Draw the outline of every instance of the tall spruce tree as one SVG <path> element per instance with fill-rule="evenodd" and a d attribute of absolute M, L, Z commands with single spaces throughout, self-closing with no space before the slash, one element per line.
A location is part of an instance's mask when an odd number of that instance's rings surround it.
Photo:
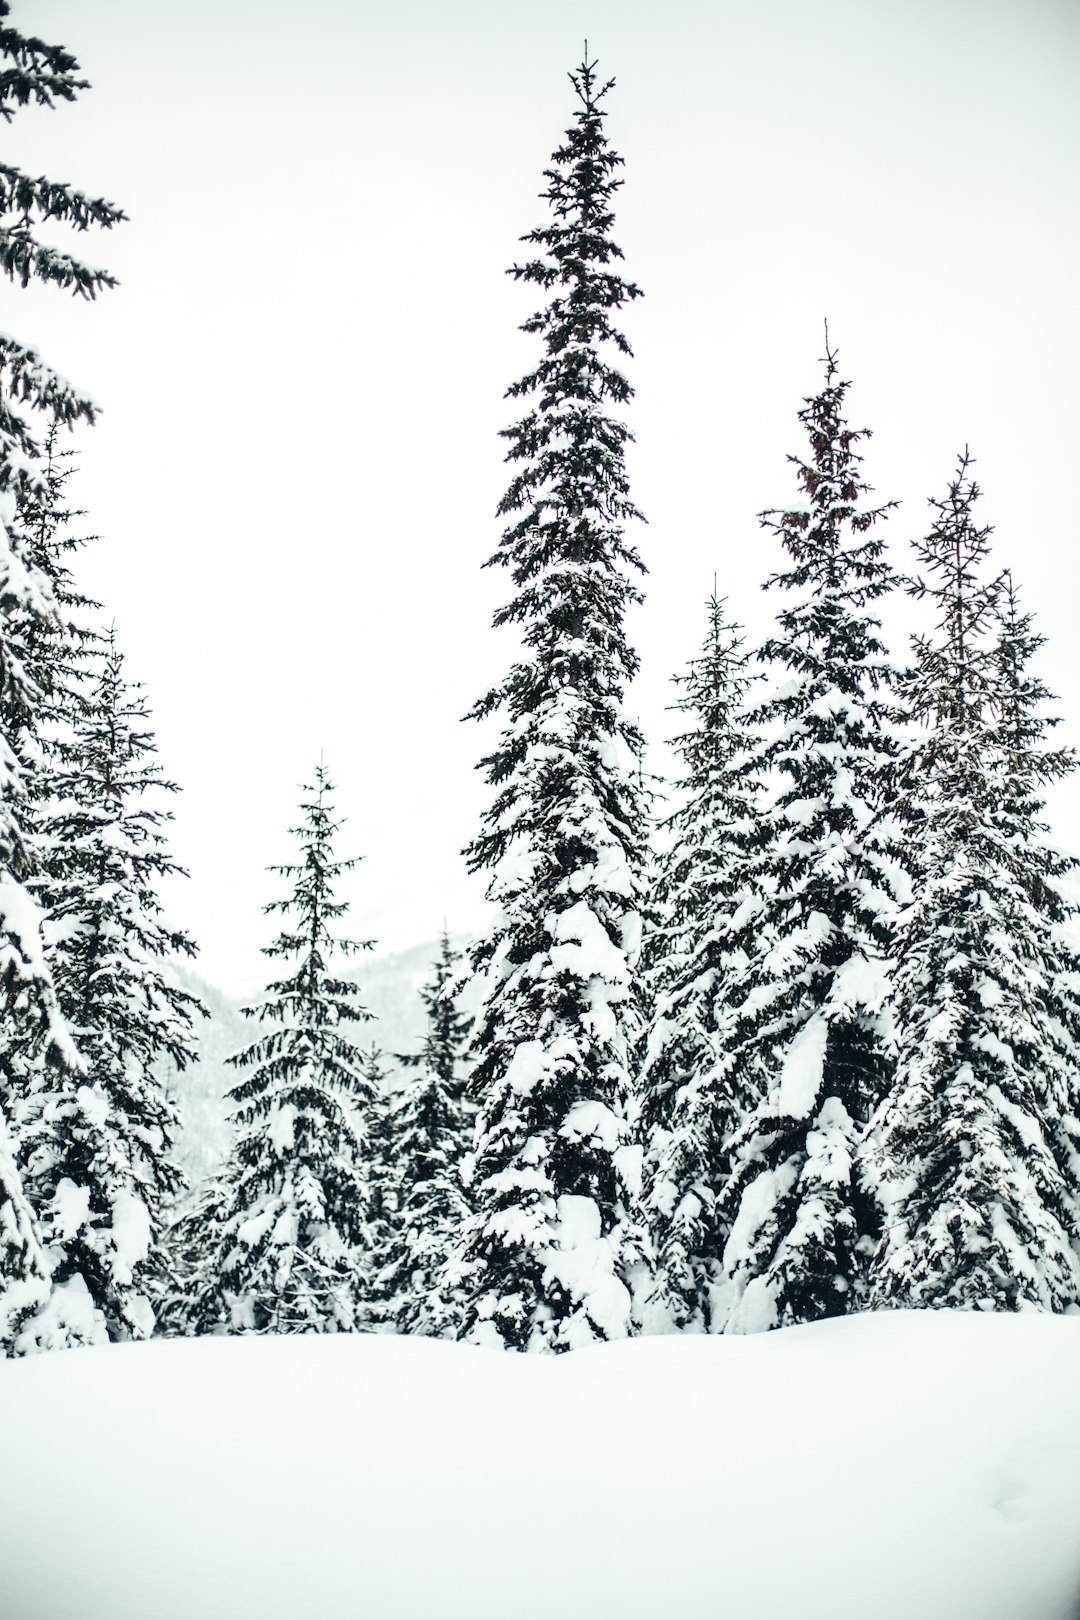
<path fill-rule="evenodd" d="M 172 817 L 155 799 L 176 790 L 154 759 L 155 745 L 142 688 L 126 680 L 112 630 L 104 638 L 96 680 L 51 778 L 55 799 L 38 817 L 44 872 L 30 883 L 47 908 L 46 950 L 61 1009 L 86 1064 L 85 1076 L 59 1075 L 32 1088 L 22 1101 L 20 1138 L 26 1190 L 39 1216 L 57 1287 L 91 1302 L 94 1312 L 81 1337 L 145 1338 L 154 1328 L 152 1297 L 161 1287 L 164 1210 L 183 1182 L 171 1155 L 180 1120 L 166 1092 L 163 1064 L 182 1070 L 196 1054 L 192 1015 L 203 1010 L 196 996 L 179 987 L 169 973 L 168 958 L 196 952 L 187 934 L 164 923 L 157 887 L 164 876 L 183 872 L 167 850 L 163 827 Z"/>
<path fill-rule="evenodd" d="M 634 766 L 640 738 L 622 709 L 625 687 L 638 665 L 623 630 L 626 609 L 641 597 L 630 576 L 643 567 L 623 528 L 640 516 L 629 497 L 623 453 L 631 432 L 617 414 L 633 392 L 612 359 L 632 352 L 614 319 L 640 291 L 617 272 L 621 252 L 610 236 L 621 160 L 606 140 L 602 102 L 612 83 L 600 85 L 587 56 L 571 79 L 578 102 L 573 122 L 544 175 L 552 219 L 523 238 L 535 254 L 510 272 L 552 296 L 521 328 L 544 345 L 537 366 L 509 389 L 509 398 L 531 401 L 522 417 L 503 432 L 515 473 L 498 510 L 511 520 L 490 563 L 510 569 L 517 591 L 494 623 L 521 627 L 523 649 L 507 676 L 477 703 L 474 717 L 504 714 L 502 737 L 482 763 L 495 793 L 481 833 L 467 851 L 471 870 L 485 872 L 497 914 L 490 932 L 473 950 L 470 968 L 480 981 L 472 1085 L 479 1108 L 474 1191 L 476 1208 L 455 1273 L 465 1301 L 462 1332 L 471 1339 L 514 1347 L 561 1349 L 626 1333 L 631 1300 L 622 1275 L 627 1159 L 626 1105 L 642 1019 L 636 965 L 640 942 L 643 818 Z"/>
<path fill-rule="evenodd" d="M 907 687 L 909 702 L 926 729 L 905 771 L 917 863 L 917 895 L 905 919 L 895 987 L 900 1058 L 894 1089 L 880 1111 L 865 1151 L 867 1180 L 879 1190 L 887 1220 L 873 1271 L 872 1305 L 1061 1309 L 1078 1299 L 1075 1079 L 1077 1068 L 1076 959 L 1058 931 L 1068 912 L 1058 881 L 1071 863 L 1043 845 L 1041 786 L 1072 768 L 1070 755 L 1046 747 L 1045 689 L 1027 667 L 1040 642 L 1003 579 L 984 578 L 991 529 L 975 520 L 979 492 L 966 449 L 945 497 L 931 501 L 936 518 L 917 550 L 926 575 L 913 588 L 938 611 L 936 634 L 915 639 L 916 665 Z"/>
<path fill-rule="evenodd" d="M 26 684 L 0 704 L 6 732 L 18 763 L 22 788 L 16 812 L 27 860 L 26 888 L 47 918 L 57 885 L 67 893 L 86 864 L 66 837 L 50 836 L 47 825 L 53 807 L 71 793 L 71 762 L 79 747 L 74 732 L 93 706 L 93 669 L 100 664 L 101 636 L 89 619 L 100 606 L 78 590 L 67 559 L 91 538 L 72 534 L 72 522 L 86 514 L 67 509 L 65 490 L 75 452 L 60 449 L 58 424 L 52 422 L 46 434 L 38 482 L 20 492 L 17 508 L 31 563 L 48 586 L 55 610 L 48 618 L 23 613 L 19 627 Z M 0 1073 L 15 1136 L 30 1093 L 46 1093 L 56 1078 L 42 1051 L 37 1031 L 10 1020 L 0 1036 Z M 51 967 L 47 927 L 45 962 Z M 57 1084 L 67 1084 L 63 1068 Z"/>
<path fill-rule="evenodd" d="M 473 1120 L 464 1096 L 464 1053 L 470 1021 L 459 1011 L 452 991 L 461 967 L 444 929 L 433 976 L 421 993 L 427 1016 L 426 1035 L 420 1053 L 402 1055 L 400 1061 L 413 1072 L 391 1103 L 388 1134 L 392 1149 L 389 1175 L 394 1187 L 394 1211 L 388 1215 L 387 1259 L 380 1281 L 386 1316 L 401 1332 L 434 1335 L 447 1334 L 453 1325 L 447 1302 L 439 1295 L 443 1270 L 457 1242 L 469 1209 L 460 1174 Z"/>
<path fill-rule="evenodd" d="M 744 865 L 745 888 L 727 947 L 745 952 L 745 966 L 730 988 L 724 1058 L 713 1081 L 753 1106 L 732 1145 L 733 1169 L 722 1198 L 721 1218 L 730 1224 L 712 1328 L 748 1332 L 840 1314 L 853 1308 L 874 1216 L 854 1176 L 854 1157 L 867 1120 L 889 1086 L 893 1063 L 887 968 L 897 896 L 903 892 L 899 830 L 885 810 L 895 751 L 893 693 L 876 607 L 894 582 L 876 526 L 894 503 L 868 508 L 857 447 L 867 433 L 848 428 L 843 414 L 848 383 L 838 377 L 835 354 L 827 348 L 825 384 L 798 414 L 811 442 L 808 459 L 791 458 L 808 505 L 762 516 L 787 553 L 788 567 L 767 583 L 786 593 L 774 636 L 761 649 L 782 684 L 753 717 L 765 737 L 760 758 L 774 785 Z"/>
<path fill-rule="evenodd" d="M 29 629 L 48 624 L 56 611 L 47 582 L 35 564 L 19 507 L 41 487 L 37 470 L 38 446 L 26 412 L 36 411 L 53 423 L 93 422 L 97 411 L 93 402 L 45 365 L 39 354 L 7 333 L 0 333 L 0 995 L 10 1026 L 37 1043 L 44 1061 L 74 1074 L 80 1061 L 61 1017 L 42 948 L 39 913 L 24 885 L 34 863 L 19 816 L 26 785 L 12 739 L 12 716 L 35 716 L 40 699 L 30 669 Z M 26 288 L 32 279 L 67 288 L 87 298 L 114 282 L 107 272 L 38 240 L 34 229 L 47 219 L 82 231 L 94 226 L 109 228 L 124 217 L 111 203 L 0 163 L 0 265 L 11 281 Z M 86 85 L 71 54 L 22 33 L 7 22 L 10 4 L 0 0 L 0 118 L 9 123 L 19 106 L 54 106 L 58 100 L 72 101 Z M 39 1288 L 42 1248 L 35 1232 L 0 1245 L 0 1293 Z M 25 1228 L 27 1206 L 9 1155 L 5 1175 L 7 1194 L 0 1218 Z M 0 1137 L 7 1139 L 5 1120 L 11 1108 L 10 1088 L 0 1071 Z M 0 1348 L 12 1348 L 12 1336 L 0 1326 Z"/>
<path fill-rule="evenodd" d="M 741 1121 L 734 1093 L 716 1080 L 728 988 L 743 966 L 741 954 L 731 955 L 729 937 L 735 907 L 741 898 L 744 850 L 753 838 L 758 795 L 753 740 L 745 721 L 746 698 L 753 682 L 739 629 L 725 620 L 723 603 L 714 592 L 707 605 L 708 631 L 700 652 L 678 680 L 683 691 L 674 708 L 687 717 L 691 727 L 673 741 L 686 771 L 676 788 L 684 800 L 665 825 L 671 841 L 659 863 L 654 903 L 658 923 L 645 940 L 646 978 L 652 1011 L 641 1082 L 641 1121 L 645 1147 L 643 1202 L 654 1276 L 641 1314 L 646 1328 L 704 1329 L 710 1319 L 709 1299 L 723 1245 L 723 1231 L 717 1224 L 717 1195 L 727 1180 L 726 1146 Z"/>
<path fill-rule="evenodd" d="M 378 1103 L 365 1057 L 344 1030 L 371 1017 L 360 1001 L 356 984 L 335 974 L 330 959 L 369 949 L 372 942 L 339 938 L 332 930 L 350 906 L 334 897 L 336 883 L 359 859 L 334 859 L 333 785 L 321 763 L 301 802 L 300 859 L 271 869 L 293 885 L 287 898 L 270 902 L 264 910 L 291 918 L 263 954 L 291 965 L 288 977 L 269 983 L 262 1001 L 243 1011 L 267 1026 L 266 1032 L 229 1061 L 247 1074 L 230 1092 L 239 1134 L 218 1181 L 173 1234 L 182 1269 L 187 1269 L 185 1299 L 171 1301 L 166 1314 L 171 1330 L 282 1333 L 350 1331 L 368 1324 L 374 1243 L 371 1120 Z M 200 1251 L 197 1267 L 189 1265 L 193 1249 Z"/>
<path fill-rule="evenodd" d="M 93 402 L 48 368 L 35 350 L 6 333 L 0 335 L 0 716 L 4 722 L 0 739 L 0 982 L 15 1020 L 36 1030 L 51 1061 L 74 1069 L 78 1061 L 59 1016 L 41 948 L 36 910 L 22 884 L 32 864 L 18 817 L 23 784 L 10 733 L 13 715 L 25 714 L 30 725 L 41 700 L 28 666 L 33 663 L 26 637 L 51 621 L 56 610 L 48 582 L 36 564 L 20 504 L 32 501 L 43 486 L 36 465 L 40 451 L 27 412 L 39 412 L 51 423 L 93 422 L 98 411 Z M 108 273 L 38 239 L 34 230 L 47 220 L 82 232 L 93 226 L 110 228 L 125 217 L 112 204 L 41 176 L 33 178 L 11 164 L 0 164 L 0 265 L 11 281 L 25 287 L 37 279 L 90 298 L 116 282 Z M 11 11 L 7 0 L 0 0 L 0 116 L 8 123 L 19 106 L 54 106 L 58 100 L 73 101 L 87 85 L 70 53 L 23 34 L 4 21 Z"/>

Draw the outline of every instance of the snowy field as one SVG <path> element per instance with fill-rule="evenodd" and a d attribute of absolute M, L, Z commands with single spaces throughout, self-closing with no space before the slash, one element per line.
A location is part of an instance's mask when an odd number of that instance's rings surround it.
<path fill-rule="evenodd" d="M 864 1316 L 755 1337 L 639 1339 L 558 1357 L 525 1357 L 426 1340 L 385 1337 L 231 1338 L 157 1342 L 60 1353 L 0 1364 L 0 1613 L 4 1620 L 511 1620 L 789 1620 L 1074 1620 L 1080 1609 L 1080 1318 L 904 1312 Z"/>

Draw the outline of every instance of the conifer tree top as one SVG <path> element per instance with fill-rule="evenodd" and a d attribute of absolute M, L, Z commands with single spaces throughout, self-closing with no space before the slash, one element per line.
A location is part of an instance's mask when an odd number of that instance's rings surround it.
<path fill-rule="evenodd" d="M 767 586 L 833 588 L 838 580 L 838 553 L 843 546 L 851 560 L 841 570 L 849 590 L 856 581 L 862 600 L 870 600 L 891 588 L 891 571 L 880 561 L 884 548 L 884 539 L 868 534 L 872 527 L 899 503 L 893 500 L 871 509 L 860 504 L 873 489 L 860 475 L 861 456 L 856 447 L 872 435 L 869 429 L 850 429 L 843 415 L 849 381 L 839 378 L 836 352 L 826 340 L 825 385 L 817 394 L 807 397 L 798 415 L 810 438 L 810 459 L 787 455 L 808 498 L 808 509 L 769 509 L 760 514 L 762 524 L 777 534 L 793 562 L 788 571 L 768 579 Z M 843 542 L 846 524 L 857 536 L 866 536 L 858 550 Z"/>
<path fill-rule="evenodd" d="M 912 639 L 924 677 L 911 684 L 910 698 L 921 719 L 935 717 L 939 725 L 965 727 L 981 717 L 995 690 L 993 655 L 984 638 L 996 614 L 1004 577 L 981 578 L 994 527 L 976 523 L 974 509 L 982 493 L 970 470 L 975 460 L 966 445 L 958 457 L 956 472 L 944 496 L 929 498 L 935 518 L 927 534 L 913 544 L 924 571 L 908 585 L 911 596 L 932 601 L 939 613 L 936 641 L 918 634 Z"/>
<path fill-rule="evenodd" d="M 741 627 L 725 617 L 726 598 L 717 597 L 715 586 L 706 603 L 708 629 L 699 653 L 689 661 L 686 669 L 671 676 L 680 694 L 669 710 L 694 717 L 692 728 L 668 740 L 682 758 L 688 771 L 680 786 L 693 792 L 706 791 L 712 784 L 712 771 L 718 760 L 726 761 L 753 676 L 749 676 Z"/>
<path fill-rule="evenodd" d="M 1003 571 L 996 609 L 998 632 L 995 656 L 999 677 L 1003 751 L 1010 774 L 1044 784 L 1069 774 L 1077 765 L 1073 748 L 1048 749 L 1040 745 L 1047 732 L 1061 723 L 1061 716 L 1043 712 L 1043 706 L 1055 698 L 1042 680 L 1027 667 L 1047 639 L 1034 629 L 1034 614 L 1022 612 L 1011 570 Z"/>
<path fill-rule="evenodd" d="M 809 455 L 787 457 L 808 500 L 804 508 L 767 509 L 760 514 L 761 525 L 775 533 L 787 554 L 787 567 L 765 581 L 766 589 L 781 588 L 786 594 L 777 614 L 777 630 L 759 650 L 759 658 L 786 671 L 783 688 L 761 706 L 760 719 L 783 721 L 795 708 L 810 725 L 822 724 L 823 742 L 834 722 L 813 710 L 828 688 L 868 706 L 867 721 L 874 732 L 900 718 L 887 693 L 893 679 L 875 604 L 897 583 L 878 524 L 898 503 L 894 500 L 873 507 L 865 500 L 873 491 L 862 475 L 859 446 L 871 430 L 850 428 L 844 415 L 848 382 L 839 376 L 836 351 L 829 345 L 826 331 L 825 381 L 818 394 L 805 398 L 797 417 L 809 436 Z M 799 682 L 798 690 L 789 684 L 792 676 Z M 876 757 L 878 742 L 871 742 L 871 751 Z"/>
<path fill-rule="evenodd" d="M 521 239 L 544 254 L 511 266 L 508 274 L 554 292 L 550 301 L 522 324 L 521 331 L 543 338 L 544 354 L 536 366 L 507 390 L 507 398 L 535 398 L 525 417 L 500 432 L 510 443 L 506 460 L 522 463 L 499 506 L 499 515 L 522 514 L 506 531 L 490 563 L 511 566 L 516 585 L 524 586 L 557 561 L 610 568 L 624 563 L 642 571 L 640 557 L 622 538 L 621 525 L 642 515 L 630 501 L 621 452 L 633 436 L 622 421 L 607 414 L 608 406 L 622 407 L 634 394 L 626 377 L 604 356 L 607 345 L 624 357 L 633 354 L 629 343 L 612 318 L 625 303 L 642 295 L 613 268 L 623 253 L 609 235 L 615 221 L 610 202 L 622 182 L 616 172 L 624 160 L 607 143 L 600 103 L 615 80 L 598 87 L 593 63 L 586 58 L 570 77 L 580 104 L 562 145 L 553 153 L 542 198 L 549 203 L 553 218 Z M 543 594 L 526 589 L 495 618 L 497 623 L 530 619 L 544 600 Z"/>
<path fill-rule="evenodd" d="M 296 970 L 289 978 L 268 984 L 264 1000 L 256 1007 L 243 1009 L 248 1016 L 320 1026 L 367 1019 L 370 1015 L 358 1004 L 355 984 L 334 978 L 327 965 L 332 952 L 349 955 L 371 948 L 372 942 L 335 937 L 330 926 L 349 910 L 349 902 L 335 899 L 334 887 L 341 874 L 358 866 L 360 858 L 334 859 L 332 842 L 343 821 L 334 819 L 331 800 L 334 786 L 321 762 L 315 771 L 313 784 L 303 786 L 300 808 L 304 818 L 300 825 L 290 829 L 301 845 L 300 860 L 271 866 L 270 871 L 292 880 L 292 892 L 285 898 L 271 901 L 263 908 L 266 913 L 279 913 L 296 918 L 294 926 L 284 926 L 273 942 L 261 949 L 272 958 L 296 959 Z"/>
<path fill-rule="evenodd" d="M 398 1061 L 407 1068 L 427 1069 L 444 1084 L 457 1090 L 461 1089 L 456 1071 L 465 1043 L 470 1021 L 458 1008 L 452 992 L 459 969 L 459 956 L 451 945 L 445 925 L 440 938 L 440 949 L 429 980 L 421 989 L 420 995 L 427 1017 L 426 1033 L 422 1049 L 418 1053 L 398 1053 Z"/>
<path fill-rule="evenodd" d="M 547 288 L 560 280 L 577 280 L 584 274 L 588 260 L 604 265 L 624 256 L 608 235 L 615 221 L 610 202 L 623 183 L 616 172 L 625 162 L 609 145 L 602 125 L 606 114 L 599 104 L 615 84 L 614 77 L 598 87 L 595 71 L 596 61 L 589 62 L 587 50 L 581 65 L 568 76 L 581 104 L 561 146 L 552 154 L 551 166 L 543 172 L 548 185 L 540 195 L 551 204 L 555 222 L 530 231 L 522 240 L 543 247 L 555 261 L 554 265 L 536 261 L 512 267 L 510 273 L 519 278 L 537 280 Z M 617 301 L 642 295 L 635 284 L 619 281 L 617 285 L 593 287 L 592 292 L 617 292 Z"/>

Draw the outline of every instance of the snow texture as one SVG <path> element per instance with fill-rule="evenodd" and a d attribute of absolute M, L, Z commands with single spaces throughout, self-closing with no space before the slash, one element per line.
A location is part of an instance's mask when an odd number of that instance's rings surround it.
<path fill-rule="evenodd" d="M 386 1620 L 646 1620 L 693 1615 L 759 1620 L 1074 1620 L 1080 1585 L 1080 1318 L 1040 1315 L 894 1311 L 798 1327 L 750 1339 L 679 1335 L 600 1345 L 564 1357 L 506 1354 L 443 1341 L 382 1335 L 220 1338 L 124 1344 L 0 1364 L 0 1422 L 6 1455 L 19 1461 L 0 1475 L 0 1613 L 15 1620 Z"/>

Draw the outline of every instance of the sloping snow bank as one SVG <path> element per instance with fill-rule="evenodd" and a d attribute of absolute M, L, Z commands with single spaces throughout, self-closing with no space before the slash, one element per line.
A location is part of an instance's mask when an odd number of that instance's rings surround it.
<path fill-rule="evenodd" d="M 554 1357 L 524 1357 L 437 1342 L 387 1337 L 200 1339 L 80 1350 L 0 1364 L 0 1617 L 7 1620 L 681 1620 L 1071 1620 L 1080 1615 L 1080 1318 L 894 1312 L 751 1337 L 642 1339 Z"/>

